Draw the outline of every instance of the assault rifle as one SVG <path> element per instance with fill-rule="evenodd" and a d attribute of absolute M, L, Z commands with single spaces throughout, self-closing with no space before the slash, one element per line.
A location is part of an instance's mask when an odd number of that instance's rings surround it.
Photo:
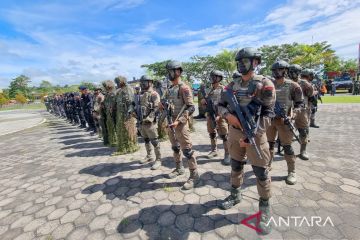
<path fill-rule="evenodd" d="M 240 105 L 235 97 L 231 88 L 228 88 L 225 92 L 224 97 L 225 95 L 225 101 L 226 101 L 231 112 L 233 112 L 240 122 L 243 131 L 247 138 L 245 141 L 251 144 L 259 158 L 263 159 L 263 158 L 257 145 L 256 146 L 255 137 L 258 125 L 253 119 L 253 116 L 248 115 L 249 113 L 247 107 L 244 107 L 240 106 Z"/>
<path fill-rule="evenodd" d="M 206 102 L 206 112 L 207 112 L 209 117 L 210 117 L 211 122 L 211 126 L 214 130 L 216 127 L 216 115 L 213 101 L 212 100 L 209 96 L 206 96 L 205 88 L 202 88 L 200 91 L 202 95 L 203 95 Z"/>
<path fill-rule="evenodd" d="M 297 141 L 301 144 L 300 141 L 299 137 L 295 134 L 296 129 L 291 121 L 291 120 L 287 115 L 285 111 L 280 105 L 278 101 L 277 102 L 276 100 L 274 109 L 275 115 L 283 119 L 284 120 L 284 124 L 288 126 L 290 130 L 293 134 Z"/>

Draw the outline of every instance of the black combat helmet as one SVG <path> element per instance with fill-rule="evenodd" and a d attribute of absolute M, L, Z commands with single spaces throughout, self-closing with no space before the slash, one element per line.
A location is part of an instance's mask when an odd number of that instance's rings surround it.
<path fill-rule="evenodd" d="M 145 90 L 149 89 L 150 85 L 150 83 L 153 83 L 153 80 L 150 76 L 144 75 L 140 78 L 140 88 L 144 90 Z"/>
<path fill-rule="evenodd" d="M 286 61 L 282 60 L 278 60 L 272 65 L 271 69 L 272 71 L 272 75 L 275 79 L 279 79 L 285 77 L 288 71 L 289 67 L 289 65 Z"/>
<path fill-rule="evenodd" d="M 140 82 L 145 81 L 153 81 L 153 80 L 150 76 L 146 75 L 144 75 L 140 78 Z"/>
<path fill-rule="evenodd" d="M 182 64 L 180 62 L 176 61 L 169 61 L 166 66 L 167 70 L 181 69 L 182 72 L 183 68 L 182 70 Z"/>
<path fill-rule="evenodd" d="M 306 68 L 301 71 L 301 76 L 306 77 L 310 77 L 311 73 L 312 72 L 308 69 Z"/>
<path fill-rule="evenodd" d="M 232 76 L 233 79 L 240 78 L 241 76 L 241 74 L 237 71 L 235 71 Z"/>
<path fill-rule="evenodd" d="M 175 72 L 177 72 L 174 70 L 180 69 L 180 72 L 184 71 L 183 70 L 182 68 L 182 64 L 180 62 L 176 61 L 169 61 L 166 66 L 168 72 L 168 76 L 170 80 L 170 81 L 174 81 L 176 78 L 177 77 Z"/>
<path fill-rule="evenodd" d="M 222 71 L 216 70 L 212 70 L 210 74 L 210 76 L 218 76 L 224 78 L 224 73 Z"/>
<path fill-rule="evenodd" d="M 224 73 L 222 71 L 216 70 L 212 70 L 210 74 L 210 80 L 213 85 L 214 83 L 222 81 L 224 77 Z M 220 80 L 217 79 L 220 78 Z"/>
<path fill-rule="evenodd" d="M 236 61 L 240 61 L 240 59 L 247 58 L 253 59 L 257 59 L 259 62 L 260 64 L 261 60 L 261 53 L 256 49 L 251 47 L 247 47 L 238 51 L 235 58 Z"/>
<path fill-rule="evenodd" d="M 278 60 L 272 65 L 271 70 L 280 69 L 289 69 L 289 65 L 290 66 L 286 61 L 282 60 Z"/>
<path fill-rule="evenodd" d="M 254 48 L 249 47 L 241 49 L 237 53 L 235 59 L 237 63 L 237 69 L 241 74 L 245 75 L 252 70 L 254 70 L 253 65 L 253 61 L 254 59 L 258 60 L 259 65 L 261 62 L 261 55 L 259 51 Z"/>
<path fill-rule="evenodd" d="M 289 67 L 289 77 L 294 80 L 298 79 L 299 76 L 302 70 L 301 66 L 297 64 L 291 64 Z"/>

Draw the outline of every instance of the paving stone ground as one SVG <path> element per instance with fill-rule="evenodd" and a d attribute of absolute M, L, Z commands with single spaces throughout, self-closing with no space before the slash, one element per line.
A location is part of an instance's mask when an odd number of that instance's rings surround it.
<path fill-rule="evenodd" d="M 171 157 L 172 153 L 168 142 L 162 142 L 163 166 L 159 170 L 151 171 L 149 165 L 141 165 L 137 162 L 144 156 L 145 151 L 142 145 L 140 152 L 123 156 L 110 156 L 114 149 L 104 147 L 97 137 L 92 137 L 86 132 L 48 114 L 42 113 L 48 121 L 42 125 L 16 133 L 0 137 L 0 239 L 201 239 L 359 239 L 360 233 L 360 163 L 359 159 L 360 133 L 360 105 L 352 104 L 324 105 L 320 106 L 318 121 L 321 129 L 311 129 L 311 142 L 309 147 L 310 161 L 297 160 L 298 183 L 293 186 L 286 185 L 284 181 L 286 174 L 286 164 L 282 157 L 277 157 L 272 172 L 273 196 L 271 200 L 274 219 L 280 216 L 285 219 L 292 216 L 299 216 L 310 221 L 312 216 L 322 216 L 322 224 L 328 216 L 334 225 L 318 226 L 309 227 L 307 223 L 276 226 L 269 236 L 260 236 L 252 229 L 240 223 L 243 219 L 257 213 L 258 199 L 255 182 L 250 166 L 246 165 L 246 174 L 242 202 L 232 209 L 224 211 L 216 207 L 220 200 L 227 196 L 229 187 L 229 175 L 230 167 L 221 165 L 220 159 L 210 160 L 200 156 L 198 160 L 201 182 L 195 190 L 183 191 L 180 188 L 189 174 L 171 181 L 163 177 L 175 166 Z M 199 155 L 205 155 L 210 149 L 204 122 L 196 122 L 196 132 L 192 134 L 195 149 Z"/>

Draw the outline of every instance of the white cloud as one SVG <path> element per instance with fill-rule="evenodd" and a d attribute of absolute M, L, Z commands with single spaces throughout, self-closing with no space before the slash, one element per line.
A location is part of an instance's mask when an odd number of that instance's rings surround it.
<path fill-rule="evenodd" d="M 0 53 L 2 57 L 0 61 L 0 87 L 7 87 L 11 79 L 22 73 L 30 76 L 34 84 L 38 84 L 43 80 L 48 80 L 54 84 L 76 84 L 83 80 L 97 82 L 107 79 L 112 79 L 119 74 L 125 75 L 129 78 L 138 77 L 144 73 L 144 69 L 140 68 L 142 64 L 169 59 L 184 61 L 197 54 L 202 55 L 215 54 L 223 49 L 236 48 L 247 46 L 260 46 L 264 44 L 277 44 L 297 42 L 306 43 L 311 43 L 313 37 L 314 41 L 328 41 L 336 50 L 341 57 L 352 58 L 356 57 L 357 51 L 357 45 L 360 40 L 360 24 L 358 20 L 360 9 L 359 1 L 333 0 L 307 0 L 303 1 L 292 1 L 270 12 L 267 16 L 265 21 L 250 25 L 246 24 L 216 25 L 202 29 L 181 29 L 177 26 L 174 30 L 165 27 L 169 19 L 161 19 L 150 22 L 127 32 L 104 34 L 93 36 L 34 26 L 43 21 L 53 22 L 58 21 L 49 16 L 38 17 L 39 13 L 27 15 L 26 11 L 17 9 L 7 11 L 18 15 L 7 18 L 16 28 L 32 40 L 18 39 L 0 39 Z M 108 9 L 119 10 L 140 5 L 145 1 L 122 1 L 103 0 L 89 2 Z M 158 43 L 157 38 L 167 39 L 167 43 Z M 20 21 L 17 17 L 21 17 L 25 21 Z M 36 20 L 31 23 L 32 16 Z"/>

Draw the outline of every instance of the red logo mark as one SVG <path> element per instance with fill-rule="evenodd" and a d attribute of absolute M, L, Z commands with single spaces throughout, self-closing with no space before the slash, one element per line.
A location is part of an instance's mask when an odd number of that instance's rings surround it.
<path fill-rule="evenodd" d="M 262 230 L 258 228 L 260 222 L 261 216 L 261 211 L 259 211 L 259 212 L 246 218 L 241 221 L 241 225 L 242 224 L 254 230 L 259 233 L 263 231 Z M 255 226 L 250 224 L 249 221 L 255 218 L 256 218 L 256 222 Z"/>

